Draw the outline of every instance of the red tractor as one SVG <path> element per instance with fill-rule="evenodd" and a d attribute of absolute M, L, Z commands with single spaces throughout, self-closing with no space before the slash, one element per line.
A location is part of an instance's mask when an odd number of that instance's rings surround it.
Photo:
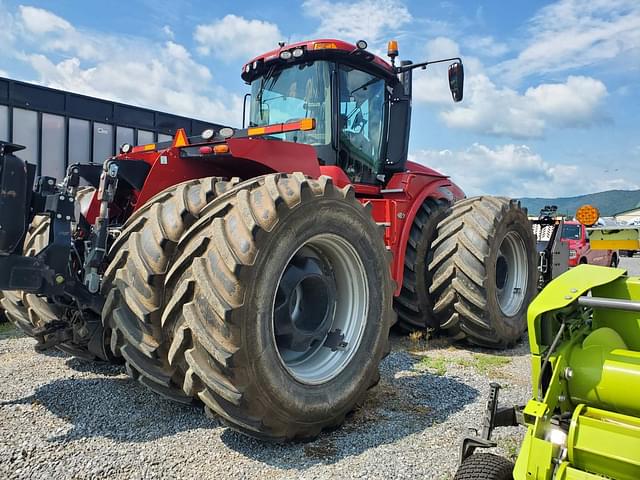
<path fill-rule="evenodd" d="M 407 160 L 414 69 L 450 60 L 449 81 L 454 102 L 463 96 L 463 66 L 459 58 L 413 64 L 406 60 L 396 66 L 397 46 L 390 41 L 390 63 L 368 51 L 366 42 L 349 43 L 325 39 L 284 45 L 252 60 L 242 68 L 242 78 L 251 88 L 248 128 L 211 130 L 189 139 L 180 130 L 172 142 L 134 147 L 124 144 L 120 154 L 99 165 L 71 165 L 62 183 L 41 176 L 32 191 L 34 168 L 14 155 L 21 146 L 1 144 L 0 241 L 0 286 L 7 315 L 44 348 L 56 347 L 81 357 L 124 361 L 130 375 L 162 395 L 186 403 L 199 399 L 233 428 L 256 437 L 280 441 L 314 437 L 323 429 L 337 426 L 379 379 L 378 364 L 388 351 L 389 328 L 396 322 L 405 330 L 432 328 L 447 331 L 456 339 L 498 349 L 515 343 L 524 331 L 526 307 L 536 291 L 535 242 L 526 214 L 514 200 L 486 196 L 469 198 L 445 175 Z"/>

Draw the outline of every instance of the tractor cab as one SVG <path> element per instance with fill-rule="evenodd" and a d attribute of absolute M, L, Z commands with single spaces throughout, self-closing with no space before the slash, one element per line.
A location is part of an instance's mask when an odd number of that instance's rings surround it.
<path fill-rule="evenodd" d="M 396 68 L 397 44 L 390 41 L 389 55 L 391 63 L 367 51 L 367 43 L 361 40 L 355 45 L 336 40 L 317 40 L 287 45 L 253 59 L 243 66 L 242 77 L 251 86 L 249 119 L 249 129 L 291 122 L 304 119 L 313 119 L 315 124 L 312 130 L 275 133 L 266 138 L 310 145 L 315 148 L 320 165 L 336 165 L 344 171 L 352 182 L 369 184 L 384 183 L 386 174 L 404 170 L 407 157 L 411 108 L 411 69 L 434 62 L 414 65 L 409 61 Z M 456 102 L 462 98 L 462 65 L 458 58 L 450 70 L 450 81 Z"/>

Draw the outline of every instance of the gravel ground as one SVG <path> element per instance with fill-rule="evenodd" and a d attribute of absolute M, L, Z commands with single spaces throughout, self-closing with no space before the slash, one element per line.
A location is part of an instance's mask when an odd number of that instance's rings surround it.
<path fill-rule="evenodd" d="M 370 393 L 363 407 L 351 415 L 343 427 L 310 443 L 287 445 L 264 444 L 242 436 L 205 417 L 200 408 L 182 406 L 163 400 L 128 378 L 120 367 L 84 363 L 57 353 L 46 355 L 34 353 L 32 340 L 5 330 L 0 339 L 0 478 L 263 478 L 451 478 L 456 467 L 459 439 L 469 427 L 478 425 L 484 406 L 490 380 L 497 380 L 505 386 L 504 402 L 521 402 L 529 396 L 527 347 L 523 344 L 498 356 L 458 349 L 441 340 L 426 341 L 394 335 L 392 352 L 382 364 L 382 381 Z M 513 429 L 517 433 L 500 432 L 504 454 L 514 454 L 520 429 Z"/>
<path fill-rule="evenodd" d="M 530 396 L 528 348 L 525 342 L 498 355 L 479 350 L 458 349 L 442 339 L 428 340 L 392 335 L 392 351 L 381 366 L 381 383 L 371 391 L 363 407 L 350 416 L 343 427 L 308 444 L 278 445 L 265 444 L 242 436 L 204 416 L 200 408 L 179 405 L 163 400 L 128 378 L 120 367 L 85 363 L 58 353 L 35 354 L 32 341 L 1 325 L 0 338 L 0 478 L 257 478 L 408 478 L 451 479 L 456 468 L 459 440 L 469 427 L 479 426 L 484 409 L 490 380 L 503 384 L 501 399 L 504 404 L 523 403 Z M 496 431 L 499 453 L 514 458 L 524 430 L 516 427 Z M 640 259 L 622 259 L 621 266 L 640 275 Z"/>

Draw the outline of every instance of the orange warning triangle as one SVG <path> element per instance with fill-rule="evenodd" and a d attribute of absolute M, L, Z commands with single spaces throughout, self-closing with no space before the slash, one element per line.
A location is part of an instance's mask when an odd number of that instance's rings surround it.
<path fill-rule="evenodd" d="M 176 134 L 173 141 L 172 147 L 181 147 L 189 145 L 188 139 L 185 131 L 183 128 L 179 128 L 176 132 Z"/>

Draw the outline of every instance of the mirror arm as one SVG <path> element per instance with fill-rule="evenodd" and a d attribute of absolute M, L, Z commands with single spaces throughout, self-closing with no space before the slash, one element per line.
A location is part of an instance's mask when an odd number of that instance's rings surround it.
<path fill-rule="evenodd" d="M 396 73 L 401 73 L 418 68 L 422 68 L 423 69 L 432 64 L 441 63 L 445 62 L 456 61 L 462 64 L 462 59 L 458 57 L 449 58 L 433 61 L 429 61 L 425 62 L 399 66 L 395 68 Z"/>

